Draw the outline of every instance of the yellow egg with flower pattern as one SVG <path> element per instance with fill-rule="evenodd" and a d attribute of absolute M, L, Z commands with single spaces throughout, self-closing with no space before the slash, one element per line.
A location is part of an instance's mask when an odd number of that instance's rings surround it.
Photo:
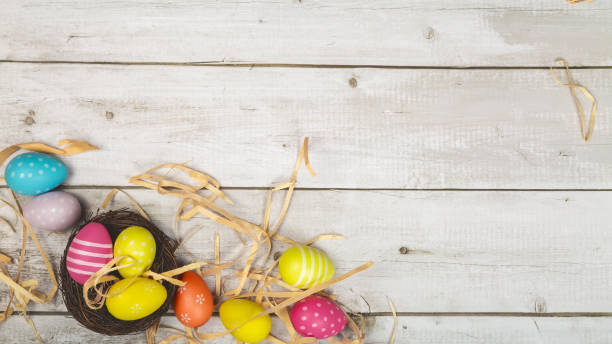
<path fill-rule="evenodd" d="M 114 245 L 114 257 L 126 256 L 118 262 L 117 266 L 132 264 L 132 265 L 121 268 L 118 270 L 121 276 L 126 278 L 139 276 L 150 268 L 154 260 L 156 253 L 156 244 L 153 235 L 145 228 L 138 226 L 132 226 L 123 230 L 116 239 Z"/>
<path fill-rule="evenodd" d="M 131 278 L 120 280 L 115 283 L 109 288 L 108 293 L 111 296 L 106 298 L 105 303 L 107 309 L 112 316 L 120 320 L 128 321 L 141 319 L 153 313 L 163 305 L 167 297 L 167 292 L 165 287 L 161 284 L 151 279 L 138 277 Z"/>

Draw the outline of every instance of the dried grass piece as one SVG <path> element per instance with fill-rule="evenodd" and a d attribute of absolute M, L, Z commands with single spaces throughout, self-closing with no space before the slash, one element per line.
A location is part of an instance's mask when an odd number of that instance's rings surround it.
<path fill-rule="evenodd" d="M 563 59 L 559 59 L 555 61 L 555 63 L 564 67 L 567 75 L 568 83 L 563 83 L 557 76 L 552 66 L 550 68 L 554 80 L 559 84 L 570 88 L 570 92 L 575 103 L 578 111 L 581 127 L 582 136 L 585 142 L 588 142 L 593 134 L 597 109 L 597 102 L 593 95 L 583 86 L 575 83 L 570 71 L 567 61 Z M 588 132 L 586 128 L 586 121 L 583 108 L 575 92 L 575 88 L 579 89 L 592 103 L 591 114 L 589 121 Z"/>
<path fill-rule="evenodd" d="M 301 244 L 297 241 L 277 233 L 288 211 L 297 180 L 297 175 L 303 159 L 311 175 L 315 175 L 308 158 L 308 138 L 306 138 L 300 150 L 290 181 L 281 184 L 269 190 L 262 225 L 257 225 L 236 217 L 213 202 L 218 198 L 230 202 L 221 190 L 218 182 L 205 174 L 187 167 L 183 164 L 164 164 L 131 178 L 129 182 L 158 192 L 158 193 L 180 198 L 181 202 L 176 212 L 175 225 L 175 236 L 179 238 L 178 223 L 187 221 L 199 214 L 232 229 L 241 240 L 244 246 L 239 258 L 220 266 L 220 256 L 218 235 L 215 236 L 215 266 L 201 271 L 202 275 L 215 275 L 216 294 L 223 298 L 254 298 L 256 302 L 263 304 L 265 308 L 263 312 L 227 331 L 211 333 L 201 333 L 196 330 L 187 328 L 185 332 L 171 330 L 175 333 L 164 339 L 162 344 L 181 339 L 191 343 L 195 338 L 199 340 L 212 340 L 226 335 L 250 320 L 269 314 L 275 313 L 285 324 L 291 343 L 316 343 L 316 338 L 306 338 L 299 336 L 293 328 L 288 315 L 288 306 L 312 294 L 321 293 L 326 288 L 372 266 L 371 261 L 329 281 L 306 290 L 301 290 L 288 285 L 271 273 L 279 260 L 275 260 L 270 264 L 262 268 L 255 268 L 256 255 L 265 261 L 269 261 L 273 240 L 293 244 Z M 271 201 L 274 193 L 287 189 L 278 218 L 271 229 Z M 359 326 L 349 317 L 349 325 L 356 335 L 352 340 L 344 338 L 342 343 L 358 344 L 363 342 L 364 334 L 364 321 Z M 162 173 L 163 168 L 186 173 L 193 183 L 182 183 L 169 178 L 169 172 Z M 303 244 L 309 245 L 319 240 L 345 239 L 342 235 L 330 234 L 319 235 Z M 245 263 L 242 267 L 221 279 L 221 272 L 239 263 Z M 238 280 L 238 286 L 230 291 L 223 291 L 225 282 L 231 279 Z M 287 343 L 271 334 L 267 339 L 278 344 Z M 273 285 L 285 289 L 281 291 L 274 291 L 270 289 Z M 249 243 L 242 241 L 241 234 L 248 238 Z"/>
<path fill-rule="evenodd" d="M 394 322 L 392 333 L 390 338 L 388 344 L 394 344 L 397 330 L 398 323 L 398 319 L 395 307 L 391 299 L 387 297 L 387 300 L 391 310 Z"/>
<path fill-rule="evenodd" d="M 77 140 L 60 140 L 58 144 L 64 148 L 59 148 L 36 142 L 23 143 L 10 146 L 0 151 L 0 166 L 14 153 L 21 149 L 30 150 L 30 151 L 64 156 L 68 156 L 77 154 L 92 150 L 96 150 L 99 148 L 86 142 Z M 0 178 L 0 180 L 4 180 L 4 178 Z"/>
<path fill-rule="evenodd" d="M 16 276 L 12 277 L 2 263 L 10 263 L 11 259 L 0 261 L 0 280 L 10 287 L 9 298 L 5 311 L 0 314 L 0 322 L 5 321 L 13 312 L 11 305 L 14 301 L 14 298 L 17 298 L 16 306 L 26 321 L 32 328 L 37 340 L 42 343 L 42 341 L 32 321 L 27 315 L 27 305 L 32 301 L 42 304 L 47 303 L 53 298 L 58 288 L 58 284 L 52 267 L 35 233 L 24 217 L 21 206 L 14 192 L 10 190 L 14 201 L 14 205 L 5 200 L 0 200 L 4 204 L 10 207 L 22 224 L 22 245 L 17 269 Z M 30 280 L 20 283 L 21 274 L 25 257 L 27 241 L 28 236 L 32 239 L 40 253 L 46 267 L 53 286 L 47 295 L 35 290 L 39 282 Z M 59 148 L 36 142 L 23 143 L 10 146 L 0 151 L 0 166 L 14 153 L 21 149 L 63 156 L 69 156 L 92 150 L 99 148 L 83 141 L 75 140 L 60 140 L 59 145 L 65 147 Z M 14 233 L 15 231 L 13 225 L 4 219 L 0 220 L 9 226 Z M 0 181 L 5 181 L 4 177 L 0 177 Z"/>

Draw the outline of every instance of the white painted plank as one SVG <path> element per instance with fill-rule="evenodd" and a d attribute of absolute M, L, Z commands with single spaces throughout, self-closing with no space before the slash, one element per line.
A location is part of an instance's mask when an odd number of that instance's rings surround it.
<path fill-rule="evenodd" d="M 612 9 L 606 0 L 572 6 L 561 0 L 531 1 L 473 0 L 460 2 L 448 0 L 406 2 L 399 0 L 372 1 L 364 0 L 320 1 L 261 1 L 163 0 L 147 1 L 5 0 L 0 11 L 0 59 L 13 60 L 114 61 L 312 64 L 435 66 L 548 66 L 555 58 L 563 56 L 576 65 L 612 65 L 612 49 L 608 43 L 612 38 Z"/>
<path fill-rule="evenodd" d="M 198 67 L 10 64 L 0 64 L 0 111 L 3 115 L 0 146 L 33 140 L 55 143 L 60 138 L 85 139 L 103 149 L 67 159 L 72 168 L 71 185 L 126 185 L 129 177 L 161 163 L 191 161 L 190 165 L 214 176 L 225 186 L 266 187 L 287 179 L 304 136 L 311 136 L 311 161 L 318 174 L 314 179 L 304 173 L 299 182 L 300 187 L 346 188 L 612 188 L 612 159 L 609 153 L 612 140 L 612 122 L 608 105 L 612 100 L 612 70 L 575 70 L 575 78 L 590 89 L 601 102 L 593 140 L 586 144 L 582 140 L 574 104 L 567 88 L 557 85 L 547 70 L 410 70 Z M 358 81 L 355 89 L 348 84 L 351 77 Z"/>
<path fill-rule="evenodd" d="M 430 316 L 418 317 L 400 316 L 395 344 L 432 344 L 437 343 L 460 344 L 482 344 L 486 343 L 505 344 L 576 344 L 608 344 L 612 339 L 612 331 L 609 325 L 610 317 L 541 318 L 521 317 L 442 317 Z M 64 315 L 36 315 L 32 318 L 45 343 L 74 343 L 93 342 L 103 344 L 119 344 L 123 343 L 138 344 L 147 343 L 144 334 L 137 334 L 126 336 L 110 337 L 97 334 L 82 327 L 72 318 Z M 30 327 L 20 317 L 14 316 L 5 323 L 0 323 L 0 340 L 4 343 L 36 343 Z M 385 316 L 368 317 L 365 344 L 387 344 L 393 325 L 393 318 Z M 200 330 L 208 332 L 223 330 L 219 318 L 215 317 Z M 163 317 L 162 325 L 180 328 L 178 322 L 172 315 Z M 273 323 L 273 333 L 282 337 L 284 329 L 275 317 Z M 228 336 L 215 340 L 215 343 L 233 343 L 232 337 Z M 158 332 L 157 341 L 165 337 L 165 332 Z"/>
<path fill-rule="evenodd" d="M 348 240 L 322 242 L 316 245 L 327 252 L 341 273 L 370 260 L 375 262 L 374 267 L 332 288 L 341 301 L 357 312 L 388 312 L 387 296 L 391 297 L 400 312 L 609 312 L 612 307 L 612 297 L 609 292 L 612 287 L 612 254 L 606 247 L 610 240 L 608 228 L 604 224 L 612 222 L 612 214 L 608 209 L 612 199 L 612 192 L 537 192 L 323 191 L 310 191 L 298 190 L 281 233 L 302 241 L 327 233 L 344 234 Z M 193 225 L 182 227 L 184 234 L 201 223 L 205 226 L 185 246 L 199 259 L 213 261 L 213 234 L 220 231 L 222 259 L 229 259 L 242 247 L 231 232 L 207 221 L 194 220 Z M 170 232 L 172 217 L 178 201 L 147 190 L 129 190 L 165 231 Z M 227 193 L 236 203 L 230 210 L 238 216 L 257 223 L 261 221 L 266 192 L 262 190 L 231 190 Z M 41 234 L 41 241 L 57 267 L 66 244 L 67 234 Z M 19 244 L 18 236 L 2 230 L 0 234 L 0 251 L 17 258 Z M 69 190 L 82 198 L 89 209 L 94 209 L 102 201 L 108 190 L 80 190 Z M 24 269 L 26 276 L 39 277 L 45 273 L 42 261 L 35 255 L 31 255 Z M 52 304 L 32 308 L 39 311 L 65 311 L 60 297 Z M 0 305 L 6 301 L 6 289 L 0 289 Z M 119 197 L 115 206 L 127 205 L 126 201 Z M 287 246 L 278 244 L 273 251 L 282 251 Z M 408 254 L 400 254 L 400 247 L 409 248 Z"/>

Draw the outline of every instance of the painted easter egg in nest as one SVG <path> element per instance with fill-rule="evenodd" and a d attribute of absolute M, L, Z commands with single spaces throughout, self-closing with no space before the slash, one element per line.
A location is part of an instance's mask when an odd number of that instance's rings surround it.
<path fill-rule="evenodd" d="M 112 297 L 107 297 L 105 301 L 106 308 L 112 316 L 120 320 L 128 321 L 141 319 L 153 313 L 163 305 L 167 297 L 167 292 L 165 287 L 160 283 L 148 278 L 133 277 L 131 278 L 120 280 L 115 283 L 109 288 L 108 293 Z"/>
<path fill-rule="evenodd" d="M 5 175 L 6 181 L 9 187 L 18 194 L 27 195 L 38 195 L 51 190 L 55 188 L 63 182 L 67 176 L 67 169 L 64 163 L 57 158 L 46 154 L 33 152 L 18 155 L 10 161 L 5 170 Z"/>
<path fill-rule="evenodd" d="M 174 305 L 175 314 L 180 322 L 186 326 L 194 328 L 202 325 L 208 321 L 212 315 L 214 306 L 212 294 L 205 281 L 198 275 L 194 272 L 188 271 L 182 274 L 180 280 L 187 283 L 185 285 L 178 288 L 175 296 Z"/>
<path fill-rule="evenodd" d="M 282 279 L 288 284 L 298 288 L 309 288 L 327 281 L 333 277 L 335 270 L 334 266 L 330 259 L 321 251 L 312 247 L 304 245 L 298 245 L 290 248 L 283 253 L 279 262 L 279 271 Z"/>
<path fill-rule="evenodd" d="M 307 337 L 314 337 L 318 339 L 325 339 L 333 336 L 339 333 L 345 328 L 347 321 L 346 317 L 342 310 L 338 307 L 334 301 L 324 297 L 316 295 L 311 295 L 297 302 L 290 311 L 290 318 L 294 328 L 301 335 Z"/>
<path fill-rule="evenodd" d="M 71 277 L 79 284 L 84 284 L 90 276 L 96 272 L 112 259 L 113 255 L 111 238 L 106 228 L 101 223 L 91 222 L 82 228 L 77 234 L 72 241 L 67 252 L 66 261 L 66 267 Z"/>
<path fill-rule="evenodd" d="M 150 232 L 143 227 L 137 226 L 132 226 L 123 230 L 119 235 L 115 241 L 114 248 L 114 257 L 127 256 L 118 262 L 118 266 L 130 264 L 133 265 L 121 268 L 118 270 L 121 276 L 125 278 L 139 276 L 144 272 L 150 268 L 154 260 L 156 253 L 156 244 L 154 238 Z"/>
<path fill-rule="evenodd" d="M 76 197 L 68 193 L 61 191 L 53 191 L 33 197 L 24 207 L 23 212 L 24 216 L 31 225 L 36 228 L 49 231 L 62 231 L 67 229 L 74 225 L 81 217 L 81 205 Z"/>
<path fill-rule="evenodd" d="M 258 318 L 249 321 L 245 323 L 244 322 L 262 312 L 265 309 L 257 303 L 246 299 L 233 299 L 223 302 L 219 309 L 219 316 L 225 328 L 229 330 L 239 326 L 240 327 L 230 333 L 240 341 L 248 343 L 257 343 L 268 337 L 271 329 L 271 320 L 269 315 L 264 315 Z"/>

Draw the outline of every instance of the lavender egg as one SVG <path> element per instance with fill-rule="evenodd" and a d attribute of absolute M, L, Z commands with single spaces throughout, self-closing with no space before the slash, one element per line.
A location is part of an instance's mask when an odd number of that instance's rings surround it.
<path fill-rule="evenodd" d="M 50 231 L 62 231 L 67 229 L 74 225 L 81 217 L 81 205 L 76 197 L 68 193 L 61 191 L 54 191 L 39 195 L 31 199 L 24 207 L 23 211 L 25 219 L 34 227 L 40 229 Z"/>

